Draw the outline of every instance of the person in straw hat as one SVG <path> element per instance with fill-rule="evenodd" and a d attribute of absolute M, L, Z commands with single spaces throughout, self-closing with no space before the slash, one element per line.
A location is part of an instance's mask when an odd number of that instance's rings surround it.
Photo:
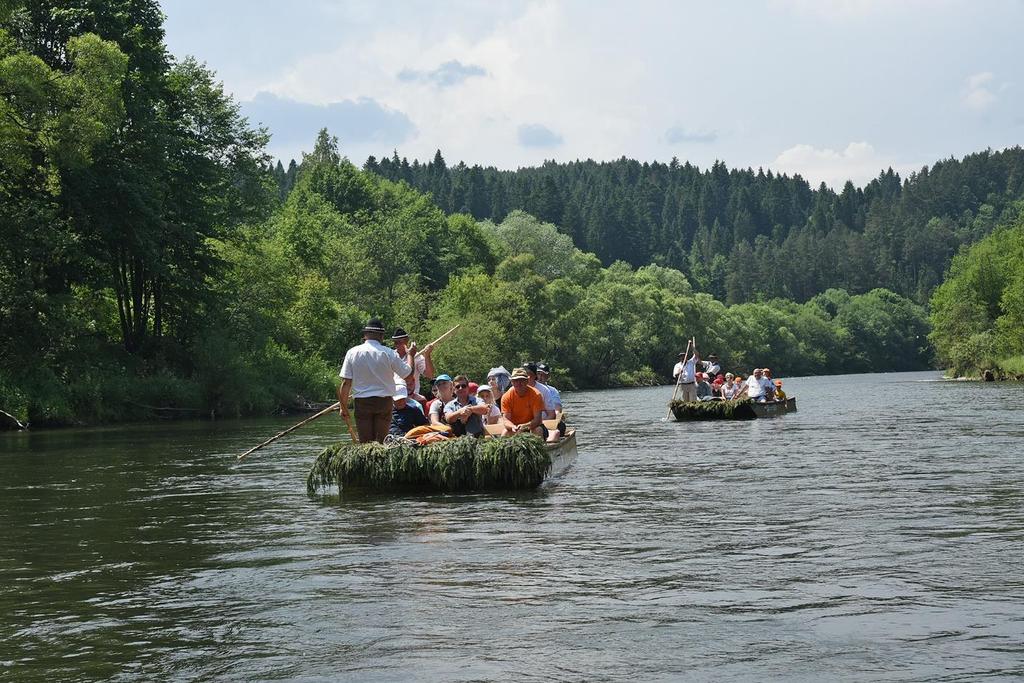
<path fill-rule="evenodd" d="M 543 423 L 544 399 L 541 392 L 529 385 L 529 376 L 525 368 L 520 367 L 513 370 L 511 374 L 512 388 L 505 393 L 501 400 L 501 407 L 506 435 L 525 432 L 531 432 L 549 441 L 557 441 L 559 437 L 558 430 L 549 432 Z"/>
<path fill-rule="evenodd" d="M 408 347 L 405 359 L 401 358 L 396 351 L 383 345 L 385 330 L 380 318 L 370 318 L 363 330 L 363 343 L 348 350 L 345 356 L 340 373 L 342 382 L 338 389 L 341 416 L 347 421 L 349 417 L 348 398 L 353 396 L 356 416 L 356 425 L 360 443 L 382 442 L 388 433 L 392 415 L 396 384 L 395 377 L 404 380 L 412 374 L 412 366 L 416 353 L 416 347 L 414 343 Z"/>

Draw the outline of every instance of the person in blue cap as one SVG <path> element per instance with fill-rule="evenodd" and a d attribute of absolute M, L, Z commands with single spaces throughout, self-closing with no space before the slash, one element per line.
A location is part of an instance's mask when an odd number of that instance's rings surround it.
<path fill-rule="evenodd" d="M 441 374 L 434 379 L 433 392 L 436 399 L 430 403 L 429 412 L 429 417 L 431 425 L 449 425 L 444 414 L 444 406 L 454 398 L 454 391 L 452 378 L 447 374 Z"/>

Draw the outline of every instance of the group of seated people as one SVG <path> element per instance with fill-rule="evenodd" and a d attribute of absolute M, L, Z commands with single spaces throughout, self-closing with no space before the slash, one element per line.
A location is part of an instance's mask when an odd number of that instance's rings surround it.
<path fill-rule="evenodd" d="M 683 401 L 731 400 L 747 399 L 760 402 L 783 401 L 787 398 L 782 388 L 783 381 L 773 380 L 770 368 L 756 368 L 745 380 L 742 375 L 729 372 L 722 374 L 717 355 L 711 354 L 703 361 L 696 349 L 695 341 L 691 341 L 685 352 L 679 354 L 680 360 L 674 368 L 674 378 Z"/>
<path fill-rule="evenodd" d="M 543 363 L 527 362 L 510 372 L 501 365 L 488 371 L 487 384 L 472 383 L 466 375 L 439 374 L 431 381 L 430 398 L 416 394 L 410 396 L 408 384 L 397 377 L 390 434 L 397 436 L 407 436 L 422 426 L 439 435 L 483 437 L 489 433 L 504 435 L 531 432 L 551 442 L 557 442 L 565 430 L 559 391 L 548 384 L 551 368 Z M 549 429 L 545 422 L 557 421 L 557 428 Z M 486 425 L 497 425 L 489 430 Z"/>

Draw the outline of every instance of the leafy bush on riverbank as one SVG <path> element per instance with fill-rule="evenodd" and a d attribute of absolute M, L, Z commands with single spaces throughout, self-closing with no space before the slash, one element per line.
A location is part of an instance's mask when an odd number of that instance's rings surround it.
<path fill-rule="evenodd" d="M 980 376 L 988 369 L 1002 376 L 1019 376 L 1024 374 L 1021 359 L 1024 355 L 1024 203 L 1019 203 L 1017 217 L 953 259 L 947 278 L 932 296 L 931 309 L 932 330 L 930 338 L 936 349 L 939 360 L 956 376 Z"/>

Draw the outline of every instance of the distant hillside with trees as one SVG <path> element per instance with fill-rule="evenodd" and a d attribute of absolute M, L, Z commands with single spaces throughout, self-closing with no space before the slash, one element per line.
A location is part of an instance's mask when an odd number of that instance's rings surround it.
<path fill-rule="evenodd" d="M 582 250 L 596 254 L 605 266 L 621 259 L 634 267 L 655 264 L 681 270 L 696 288 L 730 304 L 781 297 L 803 302 L 832 287 L 859 294 L 881 286 L 925 304 L 959 248 L 989 234 L 1013 202 L 1024 197 L 1024 149 L 1016 148 L 939 161 L 903 179 L 889 168 L 861 189 L 848 182 L 838 193 L 823 184 L 814 189 L 802 177 L 774 174 L 769 170 L 731 169 L 721 160 L 706 170 L 675 159 L 668 163 L 648 163 L 624 158 L 614 161 L 545 162 L 542 166 L 509 171 L 460 163 L 450 167 L 439 150 L 426 164 L 393 156 L 367 159 L 363 169 L 430 194 L 443 211 L 500 221 L 513 210 L 523 210 L 557 226 Z M 279 183 L 286 183 L 284 168 L 279 170 Z"/>

